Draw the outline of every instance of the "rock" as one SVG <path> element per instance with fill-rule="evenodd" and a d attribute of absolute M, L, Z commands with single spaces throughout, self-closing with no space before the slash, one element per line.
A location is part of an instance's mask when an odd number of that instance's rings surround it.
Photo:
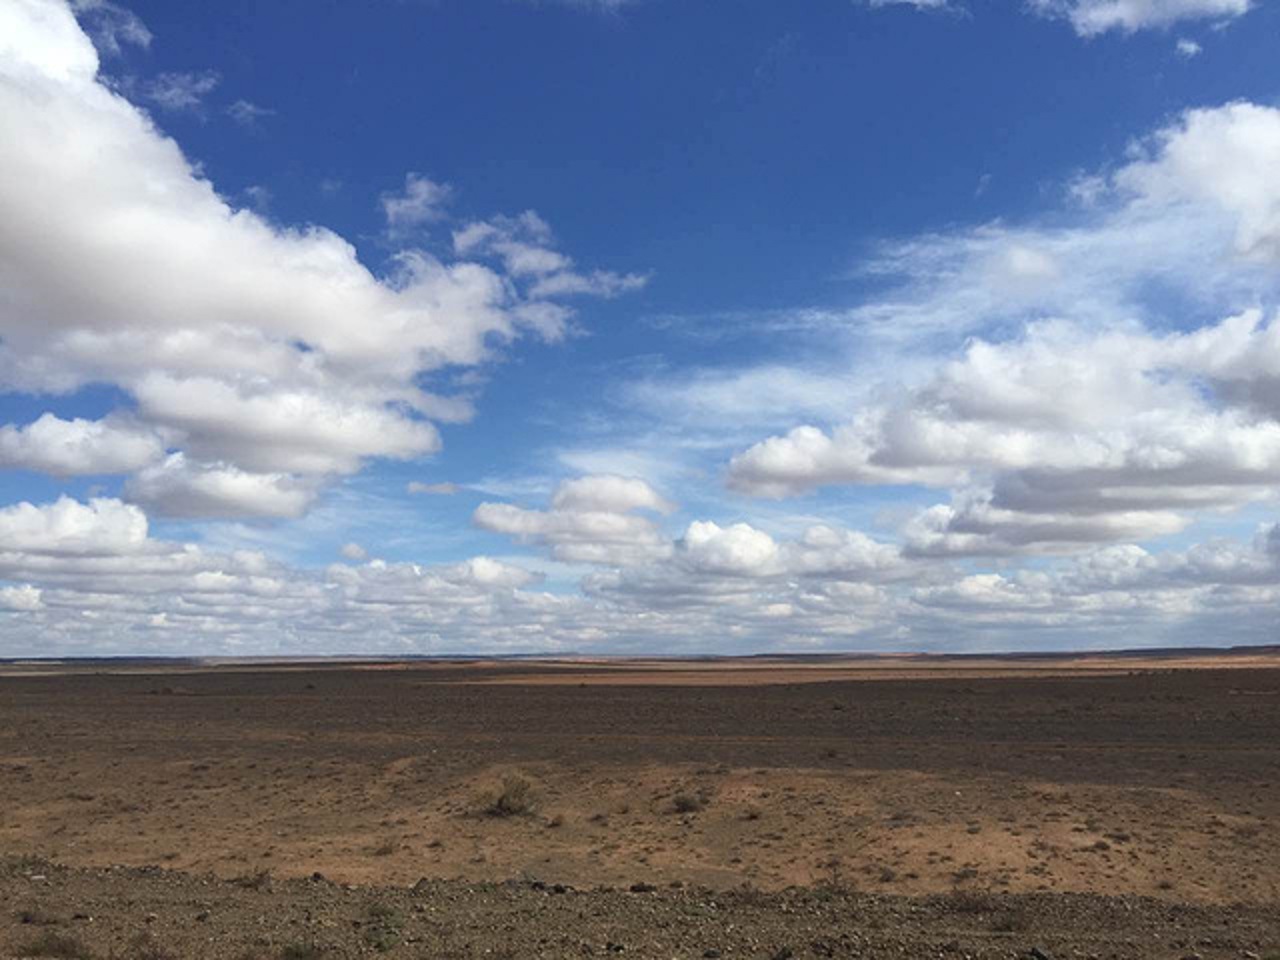
<path fill-rule="evenodd" d="M 1027 956 L 1032 960 L 1052 960 L 1049 954 L 1048 954 L 1040 948 L 1033 946 L 1028 952 Z"/>
<path fill-rule="evenodd" d="M 643 882 L 639 882 L 631 885 L 629 889 L 633 893 L 648 893 L 656 891 L 657 887 L 651 884 Z"/>
<path fill-rule="evenodd" d="M 702 954 L 702 958 L 717 958 L 721 957 L 721 953 L 719 950 L 712 948 L 707 948 Z"/>

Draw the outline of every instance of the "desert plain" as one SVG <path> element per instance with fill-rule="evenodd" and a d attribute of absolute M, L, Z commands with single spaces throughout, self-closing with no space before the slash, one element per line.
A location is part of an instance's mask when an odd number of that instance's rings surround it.
<path fill-rule="evenodd" d="M 0 955 L 112 957 L 572 956 L 709 957 L 903 956 L 1280 958 L 1280 650 L 1218 653 L 1020 657 L 823 657 L 674 660 L 6 663 L 0 676 Z"/>

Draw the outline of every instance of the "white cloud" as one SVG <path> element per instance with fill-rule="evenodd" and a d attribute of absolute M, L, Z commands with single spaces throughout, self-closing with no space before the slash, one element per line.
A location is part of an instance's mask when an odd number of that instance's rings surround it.
<path fill-rule="evenodd" d="M 346 559 L 353 561 L 362 561 L 368 558 L 368 554 L 365 548 L 354 542 L 349 542 L 342 546 L 340 550 L 341 555 Z"/>
<path fill-rule="evenodd" d="M 69 394 L 90 383 L 114 385 L 137 402 L 137 432 L 156 432 L 179 458 L 145 464 L 140 448 L 107 464 L 108 439 L 97 440 L 99 469 L 146 469 L 126 489 L 166 513 L 296 515 L 331 478 L 359 470 L 370 457 L 419 458 L 439 449 L 439 437 L 430 420 L 463 421 L 472 413 L 469 399 L 434 395 L 421 388 L 423 373 L 490 362 L 501 345 L 528 334 L 551 340 L 563 335 L 573 312 L 512 282 L 530 276 L 513 258 L 513 275 L 476 262 L 446 262 L 417 249 L 400 250 L 387 277 L 371 274 L 345 239 L 321 227 L 279 228 L 252 211 L 231 206 L 144 113 L 97 80 L 98 55 L 65 4 L 49 0 L 25 0 L 0 7 L 0 263 L 0 296 L 9 306 L 0 316 L 0 376 L 13 391 Z M 211 88 L 211 75 L 170 75 L 152 91 L 167 107 L 190 107 Z M 442 188 L 410 176 L 404 196 L 389 199 L 389 215 L 402 225 L 424 214 Z M 5 430 L 6 458 L 36 466 L 50 446 L 16 425 Z M 88 433 L 112 427 L 109 417 L 101 428 L 45 423 L 36 435 L 79 433 L 84 462 Z M 531 213 L 521 220 L 545 238 L 550 231 Z M 81 469 L 65 457 L 48 461 L 57 470 Z"/>
<path fill-rule="evenodd" d="M 28 584 L 0 587 L 0 611 L 32 612 L 42 608 L 42 591 Z"/>
<path fill-rule="evenodd" d="M 444 218 L 443 208 L 450 198 L 452 191 L 447 185 L 438 183 L 418 174 L 410 172 L 406 174 L 404 192 L 384 194 L 381 199 L 381 205 L 389 229 L 394 233 L 402 232 Z"/>
<path fill-rule="evenodd" d="M 865 0 L 868 6 L 875 8 L 880 8 L 894 6 L 909 6 L 921 10 L 941 10 L 953 8 L 950 0 Z"/>
<path fill-rule="evenodd" d="M 160 459 L 164 453 L 164 445 L 155 432 L 126 421 L 92 421 L 76 418 L 68 421 L 47 413 L 26 426 L 0 425 L 0 467 L 32 470 L 60 476 L 124 473 L 139 469 Z"/>
<path fill-rule="evenodd" d="M 254 517 L 297 517 L 305 513 L 317 494 L 317 483 L 278 472 L 258 473 L 247 471 L 226 463 L 192 462 L 182 452 L 170 454 L 163 462 L 142 469 L 129 479 L 125 487 L 126 496 L 165 516 L 211 518 Z"/>
<path fill-rule="evenodd" d="M 1079 35 L 1089 37 L 1113 30 L 1130 33 L 1145 29 L 1162 29 L 1183 21 L 1207 20 L 1224 21 L 1242 16 L 1251 9 L 1252 0 L 1028 0 L 1030 8 L 1043 15 L 1068 19 Z"/>
<path fill-rule="evenodd" d="M 744 523 L 736 523 L 724 528 L 711 521 L 694 521 L 687 529 L 682 541 L 685 560 L 694 568 L 710 573 L 756 576 L 773 574 L 782 571 L 782 562 L 779 547 L 771 536 Z"/>
<path fill-rule="evenodd" d="M 64 496 L 51 505 L 41 506 L 22 502 L 0 509 L 0 551 L 37 554 L 86 556 L 133 553 L 141 549 L 147 539 L 148 525 L 146 517 L 139 508 L 110 499 L 93 499 L 86 505 Z"/>
<path fill-rule="evenodd" d="M 260 120 L 265 117 L 274 115 L 275 111 L 261 106 L 244 99 L 238 99 L 226 108 L 226 112 L 234 121 L 243 126 L 250 127 L 254 125 Z"/>
<path fill-rule="evenodd" d="M 1187 38 L 1179 38 L 1176 42 L 1175 49 L 1179 56 L 1189 59 L 1197 56 L 1202 53 L 1203 48 L 1197 41 Z"/>
<path fill-rule="evenodd" d="M 454 250 L 461 255 L 486 255 L 498 258 L 509 275 L 528 281 L 530 296 L 540 298 L 586 294 L 608 298 L 642 288 L 648 281 L 648 276 L 632 273 L 620 274 L 609 271 L 578 272 L 571 258 L 554 249 L 552 232 L 548 224 L 531 210 L 516 217 L 502 216 L 470 223 L 453 232 Z"/>
<path fill-rule="evenodd" d="M 552 509 L 573 512 L 602 512 L 623 513 L 642 508 L 667 515 L 675 510 L 675 505 L 659 495 L 648 483 L 639 479 L 614 475 L 593 475 L 566 481 L 558 487 L 552 499 Z"/>
<path fill-rule="evenodd" d="M 142 86 L 142 95 L 165 111 L 176 112 L 195 110 L 202 106 L 205 97 L 220 84 L 220 76 L 214 71 L 197 72 L 163 72 Z"/>
<path fill-rule="evenodd" d="M 667 512 L 675 508 L 642 480 L 604 475 L 585 477 L 562 483 L 553 496 L 551 509 L 544 511 L 526 509 L 509 504 L 485 502 L 479 505 L 473 515 L 473 522 L 482 529 L 511 536 L 519 542 L 547 544 L 556 560 L 574 563 L 594 563 L 610 565 L 628 565 L 668 556 L 673 548 L 653 520 L 633 512 L 640 509 Z"/>
<path fill-rule="evenodd" d="M 1154 537 L 1182 529 L 1181 510 L 1234 507 L 1275 492 L 1280 469 L 1280 335 L 1254 311 L 1192 333 L 1158 336 L 1143 332 L 1086 334 L 1062 323 L 1033 326 L 1022 339 L 1001 344 L 973 341 L 962 358 L 944 365 L 932 379 L 883 405 L 866 407 L 855 420 L 828 433 L 816 427 L 801 427 L 757 444 L 732 460 L 729 482 L 745 492 L 782 497 L 826 484 L 904 484 L 977 489 L 958 507 L 937 507 L 918 522 L 912 536 L 919 549 L 982 552 L 982 546 L 1053 544 Z"/>

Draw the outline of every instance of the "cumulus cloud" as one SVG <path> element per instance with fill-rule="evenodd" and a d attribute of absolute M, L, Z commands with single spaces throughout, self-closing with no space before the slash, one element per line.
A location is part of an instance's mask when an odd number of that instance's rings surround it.
<path fill-rule="evenodd" d="M 1043 15 L 1067 19 L 1080 36 L 1091 37 L 1114 30 L 1130 33 L 1145 29 L 1165 29 L 1178 22 L 1200 20 L 1227 21 L 1244 15 L 1252 7 L 1252 0 L 1029 0 L 1030 8 Z"/>
<path fill-rule="evenodd" d="M 533 510 L 503 503 L 484 502 L 473 513 L 473 521 L 478 528 L 514 537 L 518 542 L 546 544 L 556 559 L 568 562 L 627 565 L 666 557 L 673 548 L 652 519 L 634 512 L 640 510 L 667 512 L 675 508 L 642 480 L 599 474 L 567 481 L 557 488 L 549 510 Z"/>
<path fill-rule="evenodd" d="M 257 473 L 243 470 L 231 464 L 191 461 L 181 451 L 170 455 L 160 463 L 144 468 L 129 478 L 124 490 L 128 496 L 159 514 L 172 517 L 213 518 L 256 517 L 299 517 L 307 510 L 317 493 L 317 483 L 279 472 Z"/>
<path fill-rule="evenodd" d="M 141 549 L 148 536 L 147 518 L 139 508 L 111 499 L 94 499 L 85 504 L 64 496 L 52 504 L 40 506 L 25 501 L 0 509 L 0 551 L 39 554 L 85 556 L 134 553 Z"/>
<path fill-rule="evenodd" d="M 1131 160 L 1090 191 L 1096 205 L 1082 224 L 1053 228 L 1001 226 L 903 244 L 894 253 L 896 268 L 909 273 L 950 262 L 940 283 L 907 287 L 908 299 L 866 305 L 869 315 L 953 319 L 961 329 L 989 328 L 996 313 L 1026 317 L 1021 332 L 1007 339 L 972 336 L 959 354 L 908 384 L 886 385 L 835 426 L 803 425 L 764 440 L 732 458 L 729 485 L 746 493 L 783 498 L 827 485 L 915 485 L 952 490 L 952 502 L 924 511 L 903 530 L 908 548 L 922 556 L 1078 550 L 1089 544 L 1148 539 L 1183 530 L 1198 511 L 1231 509 L 1275 495 L 1280 471 L 1280 322 L 1256 308 L 1192 329 L 1162 331 L 1134 318 L 1127 305 L 1138 288 L 1176 267 L 1199 279 L 1201 298 L 1257 296 L 1253 279 L 1280 264 L 1280 195 L 1268 171 L 1280 163 L 1280 110 L 1238 103 L 1191 112 L 1135 146 Z M 1119 253 L 1118 232 L 1124 227 L 1153 244 L 1164 264 Z M 1108 267 L 1095 258 L 1100 249 L 1116 255 Z M 1060 319 L 1036 319 L 1050 307 Z"/>
<path fill-rule="evenodd" d="M 573 311 L 529 288 L 530 262 L 512 249 L 495 264 L 443 260 L 415 248 L 398 251 L 386 276 L 372 274 L 345 239 L 321 227 L 282 228 L 227 202 L 142 111 L 98 80 L 98 53 L 64 2 L 25 0 L 0 8 L 0 297 L 9 305 L 0 316 L 0 377 L 17 392 L 69 394 L 90 383 L 115 385 L 137 403 L 129 444 L 118 422 L 42 421 L 5 427 L 0 452 L 6 463 L 62 473 L 112 470 L 134 474 L 126 489 L 156 510 L 196 516 L 296 516 L 329 479 L 358 471 L 370 457 L 416 459 L 439 449 L 434 420 L 463 421 L 471 414 L 468 399 L 434 395 L 422 387 L 424 375 L 442 368 L 486 363 L 500 345 L 529 334 L 551 341 L 563 335 Z M 212 74 L 160 76 L 147 94 L 166 109 L 193 108 L 217 80 Z M 444 188 L 411 174 L 404 194 L 385 199 L 389 219 L 402 226 L 428 215 Z M 543 258 L 554 256 L 545 223 L 528 213 L 520 222 L 535 224 Z M 610 296 L 622 287 L 586 272 L 592 292 Z M 163 452 L 145 437 L 162 436 Z M 101 12 L 111 5 L 81 4 Z"/>
<path fill-rule="evenodd" d="M 1253 311 L 1191 333 L 1159 336 L 1145 332 L 1086 334 L 1063 324 L 1034 325 L 1022 339 L 1001 344 L 973 341 L 961 359 L 945 364 L 932 379 L 830 432 L 804 426 L 757 444 L 731 461 L 729 482 L 746 492 L 780 497 L 828 484 L 906 484 L 977 489 L 962 504 L 931 509 L 909 532 L 919 550 L 979 552 L 985 544 L 998 552 L 1005 547 L 1153 537 L 1180 530 L 1186 523 L 1179 510 L 1235 507 L 1273 493 L 1280 470 L 1280 405 L 1276 405 L 1280 357 L 1278 325 Z"/>
<path fill-rule="evenodd" d="M 66 420 L 46 412 L 34 422 L 22 426 L 0 425 L 0 467 L 31 470 L 61 476 L 125 473 L 140 469 L 160 459 L 164 453 L 164 445 L 155 431 L 124 421 L 92 421 L 79 418 Z"/>

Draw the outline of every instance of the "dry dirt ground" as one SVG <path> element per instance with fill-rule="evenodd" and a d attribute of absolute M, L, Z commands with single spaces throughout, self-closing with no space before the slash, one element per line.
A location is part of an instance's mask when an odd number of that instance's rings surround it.
<path fill-rule="evenodd" d="M 34 955 L 66 935 L 102 957 L 186 955 L 343 956 L 385 948 L 416 956 L 580 956 L 621 946 L 633 956 L 1026 956 L 1261 956 L 1280 950 L 1280 655 L 1209 659 L 875 660 L 224 666 L 9 667 L 0 678 L 0 855 L 0 955 Z"/>

